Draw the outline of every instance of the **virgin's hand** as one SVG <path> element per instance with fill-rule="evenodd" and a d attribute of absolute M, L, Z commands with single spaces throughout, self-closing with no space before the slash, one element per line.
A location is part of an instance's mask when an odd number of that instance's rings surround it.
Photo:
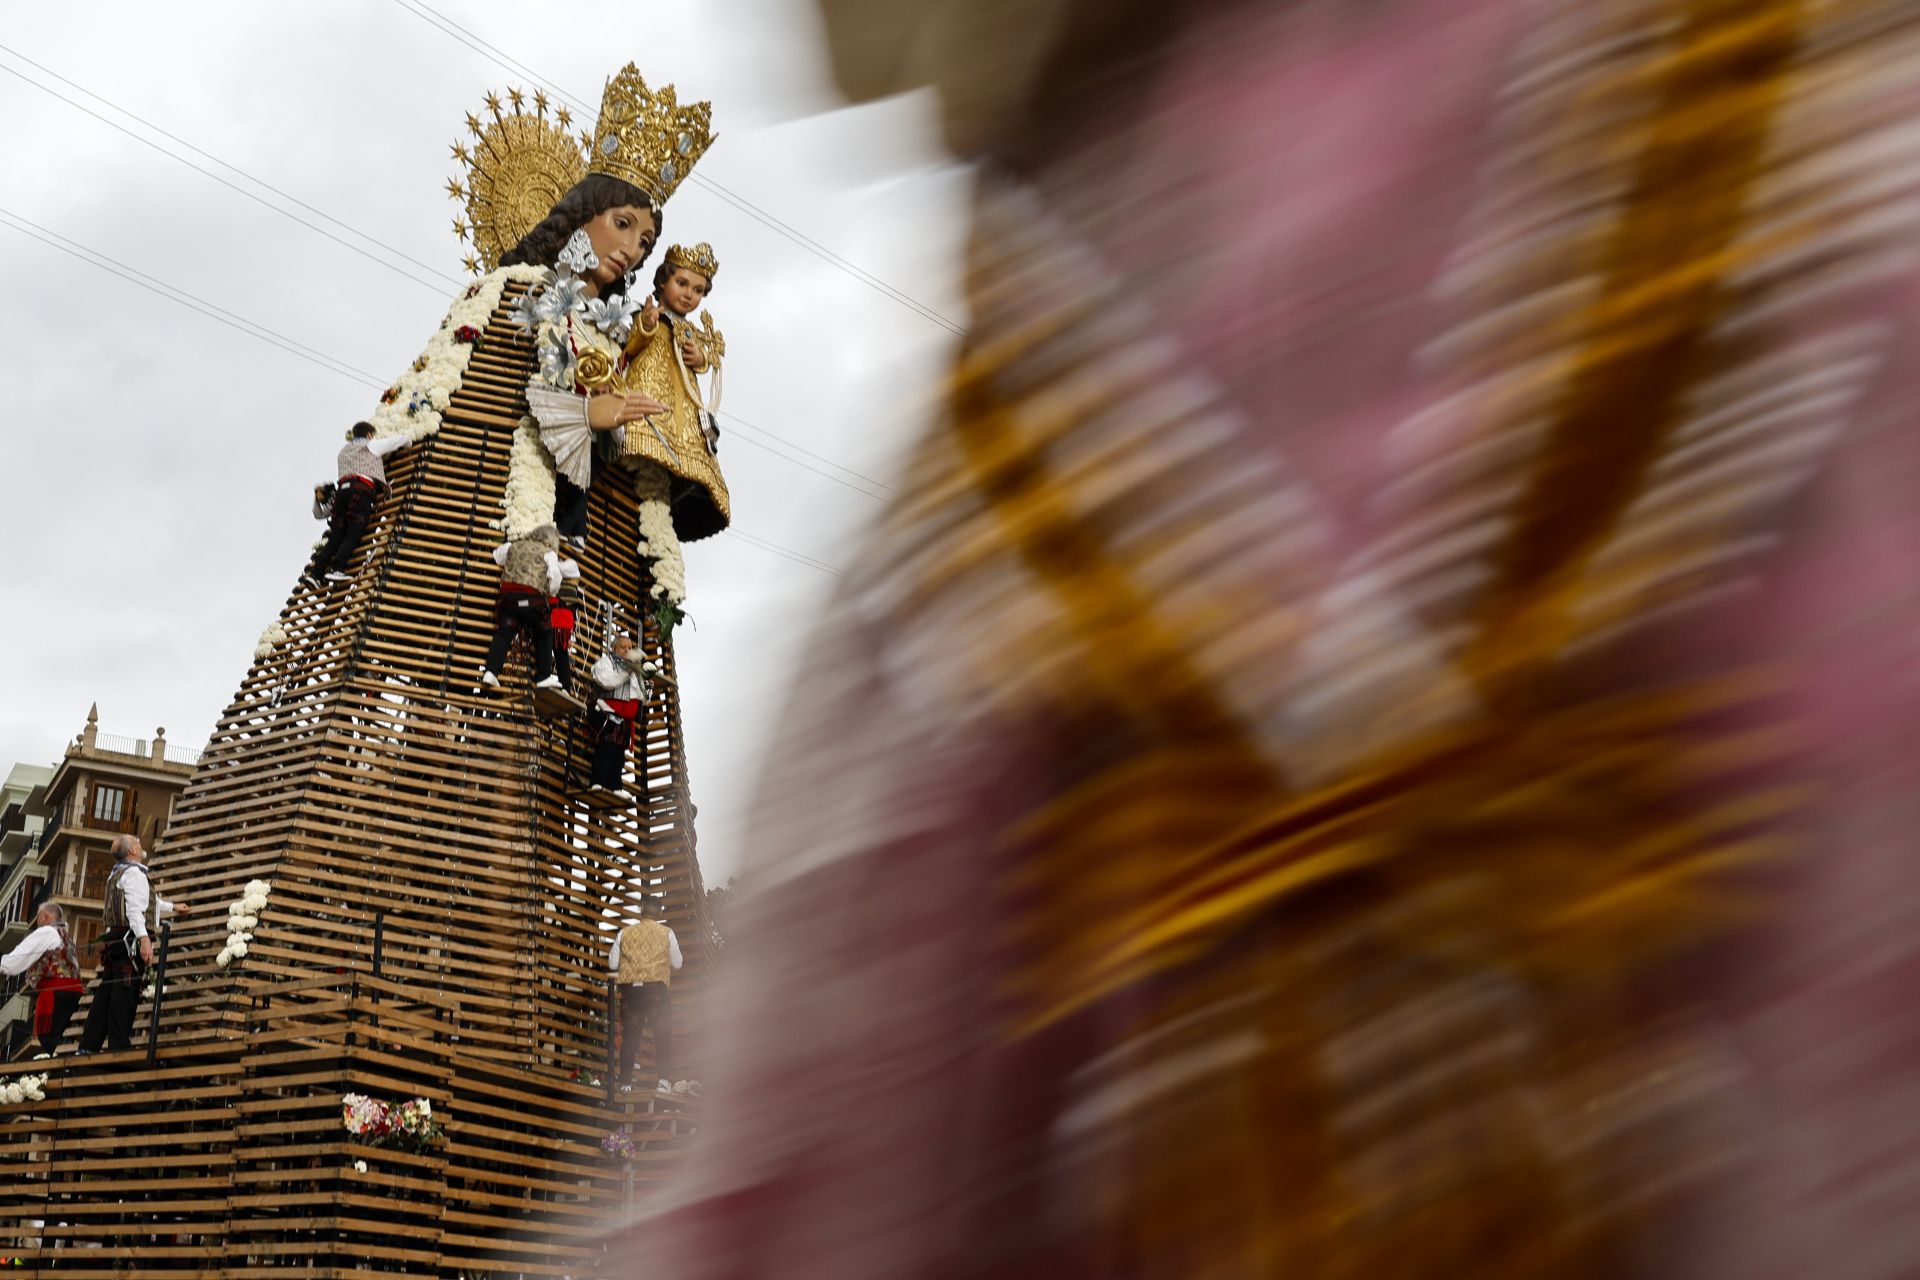
<path fill-rule="evenodd" d="M 588 418 L 590 428 L 602 430 L 640 420 L 652 414 L 667 412 L 668 407 L 653 397 L 637 393 L 624 396 L 616 395 L 595 396 L 589 401 Z"/>
<path fill-rule="evenodd" d="M 619 421 L 623 423 L 636 421 L 654 414 L 668 412 L 668 406 L 655 398 L 642 394 L 631 394 L 626 396 L 620 412 Z"/>

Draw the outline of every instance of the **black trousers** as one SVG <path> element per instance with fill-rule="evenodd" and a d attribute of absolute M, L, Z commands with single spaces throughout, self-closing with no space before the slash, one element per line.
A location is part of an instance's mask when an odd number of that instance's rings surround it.
<path fill-rule="evenodd" d="M 668 984 L 663 982 L 628 984 L 621 988 L 621 1015 L 622 1045 L 619 1078 L 621 1084 L 630 1084 L 642 1034 L 650 1024 L 653 1032 L 656 1078 L 671 1080 L 672 1007 Z"/>
<path fill-rule="evenodd" d="M 144 968 L 129 950 L 126 942 L 117 938 L 104 943 L 94 989 L 94 1000 L 83 1028 L 79 1048 L 86 1052 L 98 1051 L 104 1042 L 113 1052 L 131 1050 L 132 1027 L 144 976 Z"/>
<path fill-rule="evenodd" d="M 78 989 L 54 991 L 51 1020 L 48 1031 L 39 1037 L 42 1051 L 50 1056 L 54 1054 L 80 1002 L 82 991 Z"/>
<path fill-rule="evenodd" d="M 603 710 L 596 705 L 589 712 L 589 726 L 593 744 L 591 780 L 594 785 L 617 790 L 623 785 L 622 775 L 633 732 L 633 722 Z"/>
<path fill-rule="evenodd" d="M 496 627 L 486 664 L 487 669 L 497 675 L 503 670 L 508 651 L 516 635 L 524 636 L 533 655 L 536 681 L 547 678 L 553 671 L 552 631 L 549 620 L 550 607 L 546 596 L 516 591 L 502 591 L 496 605 Z"/>
<path fill-rule="evenodd" d="M 564 688 L 571 689 L 573 682 L 573 676 L 570 652 L 569 648 L 556 643 L 553 650 L 555 668 Z"/>
<path fill-rule="evenodd" d="M 316 555 L 312 570 L 317 576 L 333 572 L 344 572 L 373 516 L 376 503 L 376 490 L 369 485 L 343 478 L 337 486 L 327 539 Z"/>
<path fill-rule="evenodd" d="M 560 536 L 564 539 L 586 536 L 588 512 L 587 490 L 575 484 L 566 475 L 555 475 L 555 493 L 554 522 Z"/>

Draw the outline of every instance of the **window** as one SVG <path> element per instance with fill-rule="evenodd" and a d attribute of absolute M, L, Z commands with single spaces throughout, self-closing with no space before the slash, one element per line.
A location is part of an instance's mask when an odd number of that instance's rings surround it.
<path fill-rule="evenodd" d="M 34 908 L 34 900 L 37 896 L 44 881 L 41 877 L 27 876 L 21 886 L 12 919 L 19 920 L 31 920 Z"/>
<path fill-rule="evenodd" d="M 83 968 L 95 962 L 90 946 L 99 936 L 102 927 L 100 919 L 83 917 L 72 921 L 71 929 L 74 942 L 81 955 Z"/>
<path fill-rule="evenodd" d="M 103 850 L 92 850 L 87 853 L 84 865 L 84 874 L 79 896 L 92 900 L 103 900 L 106 892 L 106 882 L 114 861 L 110 852 Z"/>
<path fill-rule="evenodd" d="M 102 822 L 117 824 L 121 821 L 125 807 L 126 791 L 121 787 L 95 785 L 94 792 L 92 818 Z"/>

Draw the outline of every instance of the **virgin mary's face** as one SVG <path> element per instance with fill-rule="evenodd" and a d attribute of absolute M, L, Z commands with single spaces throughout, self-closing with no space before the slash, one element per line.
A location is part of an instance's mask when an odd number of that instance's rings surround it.
<path fill-rule="evenodd" d="M 646 259 L 653 247 L 657 236 L 657 225 L 653 212 L 643 207 L 621 205 L 607 210 L 590 220 L 585 227 L 599 264 L 585 276 L 595 287 L 596 293 L 615 282 Z"/>

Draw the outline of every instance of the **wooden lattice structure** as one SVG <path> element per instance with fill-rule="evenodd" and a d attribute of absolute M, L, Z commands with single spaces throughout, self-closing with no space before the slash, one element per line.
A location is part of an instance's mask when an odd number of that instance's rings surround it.
<path fill-rule="evenodd" d="M 504 314 L 521 290 L 509 287 L 437 434 L 389 459 L 390 487 L 348 585 L 295 589 L 279 619 L 288 639 L 249 671 L 180 801 L 153 873 L 160 890 L 197 908 L 174 925 L 155 1064 L 146 1065 L 149 1004 L 142 1005 L 133 1054 L 70 1058 L 85 1004 L 58 1059 L 0 1067 L 10 1075 L 51 1068 L 45 1101 L 0 1108 L 0 1255 L 24 1258 L 20 1273 L 377 1276 L 579 1275 L 593 1271 L 606 1221 L 673 1165 L 699 1104 L 635 1092 L 632 1103 L 573 1077 L 607 1072 L 605 931 L 646 898 L 664 902 L 687 957 L 674 983 L 676 1075 L 699 1075 L 699 999 L 710 957 L 675 685 L 658 685 L 630 766 L 637 807 L 589 809 L 582 801 L 591 749 L 578 718 L 536 715 L 527 662 L 514 658 L 497 693 L 478 687 L 498 587 L 494 527 L 533 356 Z M 574 656 L 580 674 L 600 655 L 610 601 L 629 630 L 646 587 L 631 491 L 616 481 L 592 489 L 590 546 L 578 553 L 586 595 Z M 430 1099 L 448 1135 L 427 1155 L 353 1146 L 341 1123 L 341 1096 Z M 253 878 L 272 886 L 249 956 L 228 970 L 215 964 L 226 937 L 226 908 Z M 629 1166 L 601 1152 L 601 1138 L 629 1123 L 643 1150 Z M 672 680 L 673 652 L 649 623 L 644 642 Z"/>

